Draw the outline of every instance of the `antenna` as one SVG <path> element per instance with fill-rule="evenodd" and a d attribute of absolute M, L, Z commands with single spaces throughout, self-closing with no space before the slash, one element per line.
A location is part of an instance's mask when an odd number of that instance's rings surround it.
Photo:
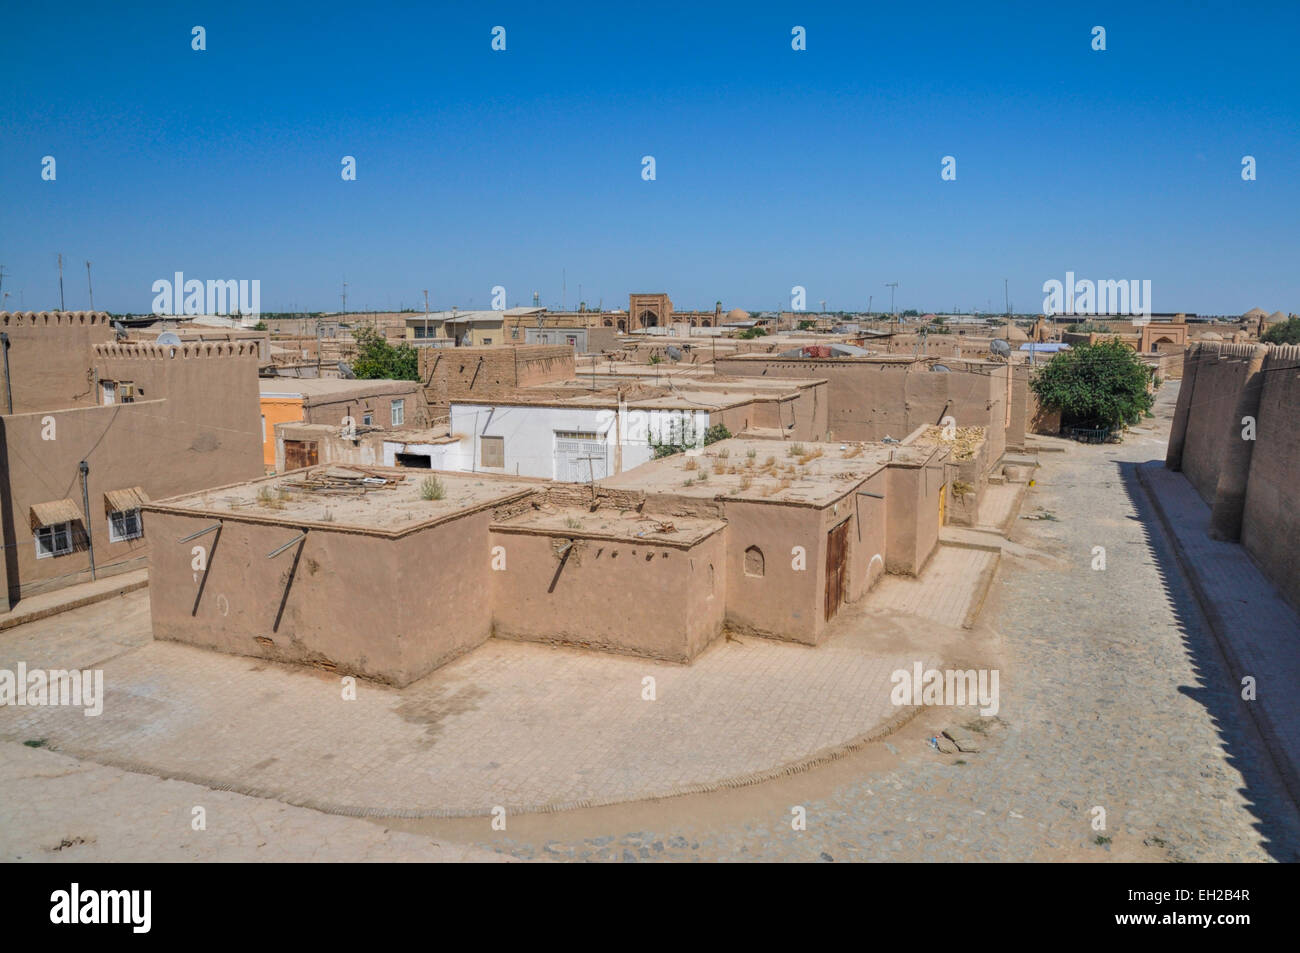
<path fill-rule="evenodd" d="M 59 278 L 60 300 L 60 311 L 65 310 L 63 281 L 62 260 L 63 256 L 59 252 L 57 256 Z"/>
<path fill-rule="evenodd" d="M 87 271 L 90 303 L 90 310 L 94 311 L 93 294 L 93 284 L 91 280 L 91 261 L 87 260 L 85 263 Z"/>
<path fill-rule="evenodd" d="M 345 280 L 342 285 L 342 293 L 341 297 L 342 301 L 342 311 L 345 315 L 347 312 L 347 288 L 348 284 Z"/>

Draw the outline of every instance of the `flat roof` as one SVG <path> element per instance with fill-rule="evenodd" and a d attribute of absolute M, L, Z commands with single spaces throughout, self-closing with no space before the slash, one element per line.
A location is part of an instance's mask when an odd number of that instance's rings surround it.
<path fill-rule="evenodd" d="M 357 395 L 367 393 L 391 393 L 404 392 L 420 386 L 418 381 L 404 381 L 384 379 L 363 380 L 340 378 L 295 378 L 273 377 L 259 379 L 259 392 L 262 397 L 317 397 Z"/>
<path fill-rule="evenodd" d="M 686 547 L 692 546 L 725 527 L 725 520 L 686 516 L 651 516 L 636 511 L 602 508 L 593 513 L 586 507 L 546 505 L 493 524 L 495 530 L 527 532 L 562 538 L 606 539 L 612 542 L 641 542 Z"/>
<path fill-rule="evenodd" d="M 375 530 L 394 535 L 538 491 L 543 482 L 499 478 L 489 475 L 337 464 L 326 464 L 145 504 L 149 510 L 240 519 L 326 529 Z M 387 485 L 365 484 L 344 488 L 305 489 L 303 483 L 350 483 L 353 476 L 391 480 Z M 422 500 L 422 485 L 427 478 L 437 478 L 443 490 L 442 499 Z"/>
<path fill-rule="evenodd" d="M 620 490 L 641 491 L 651 495 L 670 495 L 710 499 L 725 498 L 822 506 L 834 501 L 891 463 L 920 467 L 944 448 L 932 447 L 923 448 L 881 443 L 834 443 L 790 442 L 738 437 L 705 446 L 698 455 L 679 454 L 655 460 L 599 482 L 601 486 Z"/>

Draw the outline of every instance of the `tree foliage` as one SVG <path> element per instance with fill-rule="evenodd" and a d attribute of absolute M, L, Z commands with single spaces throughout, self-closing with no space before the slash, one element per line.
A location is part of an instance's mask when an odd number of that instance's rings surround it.
<path fill-rule="evenodd" d="M 357 379 L 418 380 L 418 355 L 415 348 L 405 343 L 391 344 L 379 330 L 364 326 L 352 332 L 359 352 L 350 366 Z"/>
<path fill-rule="evenodd" d="M 1061 411 L 1063 423 L 1086 427 L 1114 427 L 1137 422 L 1153 405 L 1153 395 L 1148 392 L 1149 370 L 1136 353 L 1117 339 L 1080 346 L 1059 353 L 1039 371 L 1029 384 L 1044 407 Z"/>
<path fill-rule="evenodd" d="M 1300 344 L 1300 317 L 1293 316 L 1286 321 L 1277 323 L 1267 328 L 1260 339 L 1263 343 L 1274 344 Z"/>

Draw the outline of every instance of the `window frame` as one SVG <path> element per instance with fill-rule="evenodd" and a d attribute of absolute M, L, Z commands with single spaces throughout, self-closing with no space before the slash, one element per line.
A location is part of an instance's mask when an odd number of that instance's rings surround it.
<path fill-rule="evenodd" d="M 125 542 L 143 537 L 143 524 L 140 509 L 137 507 L 129 510 L 116 510 L 108 512 L 108 529 L 110 542 Z M 119 533 L 115 525 L 114 517 L 121 516 L 124 527 L 131 514 L 134 514 L 135 533 Z"/>
<path fill-rule="evenodd" d="M 54 558 L 72 553 L 74 548 L 73 544 L 72 521 L 65 521 L 60 523 L 37 527 L 33 534 L 37 559 Z M 66 549 L 57 549 L 54 544 L 61 532 L 66 537 Z M 49 548 L 43 551 L 42 542 L 42 537 L 48 535 L 51 544 Z"/>
<path fill-rule="evenodd" d="M 404 426 L 405 416 L 405 398 L 390 400 L 390 423 L 392 427 Z"/>

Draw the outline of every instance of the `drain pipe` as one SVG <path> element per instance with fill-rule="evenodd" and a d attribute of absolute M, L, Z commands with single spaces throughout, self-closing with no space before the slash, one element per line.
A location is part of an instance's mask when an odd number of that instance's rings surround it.
<path fill-rule="evenodd" d="M 83 495 L 83 510 L 85 518 L 84 526 L 87 540 L 92 581 L 97 578 L 93 548 L 92 528 L 88 496 L 88 477 L 89 467 L 87 461 L 83 460 L 79 463 L 79 469 L 81 476 Z"/>
<path fill-rule="evenodd" d="M 4 353 L 4 365 L 8 414 L 12 415 L 13 411 L 12 394 L 10 375 L 9 353 L 8 353 L 10 344 L 7 332 L 0 332 L 0 345 L 2 345 Z"/>

